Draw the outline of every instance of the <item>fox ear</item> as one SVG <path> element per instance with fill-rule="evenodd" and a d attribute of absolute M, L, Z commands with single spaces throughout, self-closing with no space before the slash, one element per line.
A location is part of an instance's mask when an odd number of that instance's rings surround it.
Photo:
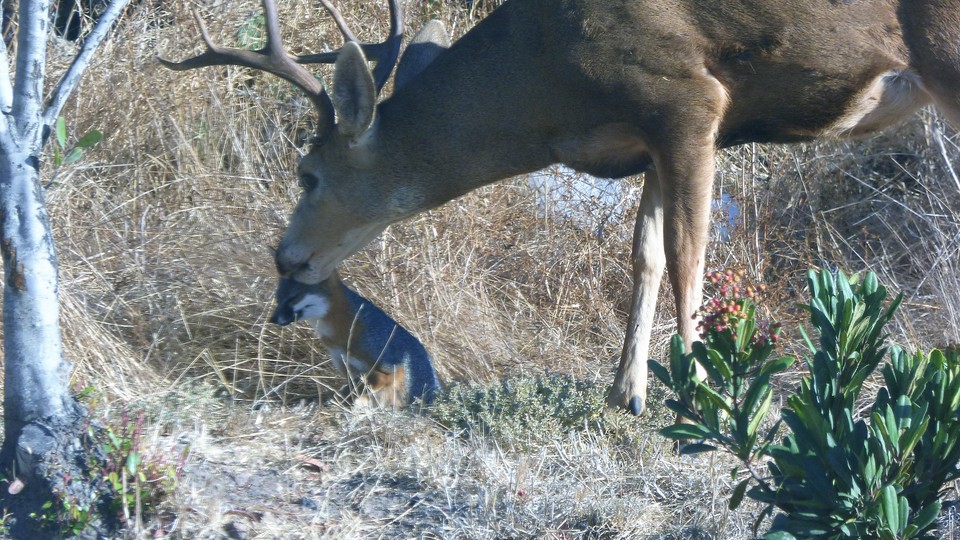
<path fill-rule="evenodd" d="M 341 133 L 351 139 L 356 139 L 365 133 L 373 122 L 377 94 L 374 80 L 361 48 L 356 42 L 347 42 L 340 51 L 335 64 L 333 93 L 331 97 L 338 119 L 337 127 Z"/>

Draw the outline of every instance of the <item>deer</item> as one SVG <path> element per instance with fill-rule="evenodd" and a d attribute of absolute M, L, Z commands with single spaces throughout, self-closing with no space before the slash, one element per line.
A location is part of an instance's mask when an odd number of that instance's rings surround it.
<path fill-rule="evenodd" d="M 302 319 L 311 322 L 316 333 L 330 353 L 333 364 L 347 383 L 339 393 L 346 404 L 362 404 L 369 396 L 372 405 L 380 407 L 390 406 L 396 408 L 419 402 L 425 405 L 431 404 L 440 387 L 431 357 L 419 340 L 372 302 L 345 285 L 335 270 L 327 279 L 314 284 L 307 284 L 288 278 L 281 278 L 276 290 L 277 306 L 269 322 L 283 326 Z"/>
<path fill-rule="evenodd" d="M 673 292 L 677 330 L 688 348 L 697 337 L 695 313 L 702 300 L 702 281 L 717 150 L 746 143 L 781 143 L 863 136 L 896 124 L 931 102 L 953 126 L 960 126 L 960 0 L 517 0 L 508 0 L 451 45 L 435 37 L 436 24 L 407 48 L 416 52 L 398 60 L 403 31 L 399 0 L 390 0 L 391 32 L 383 43 L 359 44 L 327 0 L 321 0 L 347 41 L 337 52 L 293 57 L 283 49 L 274 0 L 263 0 L 269 43 L 259 52 L 226 49 L 212 42 L 199 19 L 206 50 L 198 56 L 165 65 L 180 70 L 212 65 L 242 65 L 278 75 L 300 87 L 316 105 L 320 121 L 314 143 L 296 169 L 303 190 L 273 258 L 280 277 L 309 285 L 328 279 L 343 260 L 359 250 L 391 224 L 443 204 L 481 186 L 560 163 L 593 176 L 615 179 L 644 174 L 631 255 L 633 286 L 620 364 L 607 395 L 607 405 L 640 415 L 646 407 L 647 359 L 659 289 L 665 269 Z M 334 63 L 332 94 L 303 65 L 311 63 Z M 392 94 L 378 98 L 394 67 L 398 68 Z"/>

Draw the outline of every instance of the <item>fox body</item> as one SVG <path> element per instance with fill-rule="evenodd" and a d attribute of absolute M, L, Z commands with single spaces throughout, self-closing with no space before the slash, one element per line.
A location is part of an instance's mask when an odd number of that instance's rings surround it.
<path fill-rule="evenodd" d="M 309 320 L 325 347 L 330 351 L 332 360 L 338 371 L 348 382 L 346 394 L 357 398 L 368 391 L 379 405 L 404 406 L 419 398 L 425 403 L 430 403 L 439 387 L 432 360 L 419 340 L 376 305 L 342 283 L 335 272 L 329 279 L 310 285 L 287 278 L 281 278 L 276 291 L 277 307 L 270 321 L 284 326 L 299 320 Z"/>

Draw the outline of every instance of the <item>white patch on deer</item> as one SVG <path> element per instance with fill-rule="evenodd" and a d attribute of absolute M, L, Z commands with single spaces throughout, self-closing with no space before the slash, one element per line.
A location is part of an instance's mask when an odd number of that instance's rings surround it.
<path fill-rule="evenodd" d="M 890 70 L 879 75 L 859 92 L 852 101 L 843 115 L 824 131 L 821 135 L 836 138 L 863 135 L 877 131 L 902 120 L 930 101 L 930 97 L 923 88 L 920 78 L 912 69 Z"/>

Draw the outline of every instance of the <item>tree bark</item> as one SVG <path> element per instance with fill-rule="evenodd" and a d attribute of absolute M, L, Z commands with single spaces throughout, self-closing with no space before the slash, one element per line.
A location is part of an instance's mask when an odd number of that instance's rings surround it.
<path fill-rule="evenodd" d="M 17 80 L 12 93 L 12 103 L 3 103 L 4 115 L 0 136 L 0 245 L 4 266 L 3 312 L 4 316 L 5 437 L 0 453 L 0 464 L 11 465 L 18 438 L 26 424 L 62 415 L 69 406 L 70 398 L 67 389 L 68 367 L 63 359 L 59 325 L 59 313 L 56 259 L 48 216 L 45 209 L 39 175 L 39 160 L 43 137 L 43 85 L 45 69 L 49 0 L 21 2 L 16 63 Z"/>
<path fill-rule="evenodd" d="M 0 244 L 4 273 L 3 302 L 4 439 L 0 451 L 0 466 L 11 483 L 0 497 L 14 518 L 10 532 L 14 538 L 38 538 L 60 536 L 59 523 L 35 519 L 34 515 L 58 513 L 60 504 L 44 510 L 43 503 L 67 501 L 79 508 L 104 503 L 109 498 L 91 477 L 89 467 L 99 459 L 97 445 L 89 440 L 84 409 L 69 394 L 70 365 L 63 357 L 59 320 L 57 261 L 53 236 L 40 179 L 40 158 L 43 146 L 68 96 L 74 90 L 92 55 L 129 0 L 114 0 L 100 19 L 66 74 L 55 88 L 50 103 L 45 106 L 44 87 L 50 0 L 20 1 L 14 85 L 11 80 L 5 42 L 0 44 Z M 93 526 L 100 521 L 93 514 L 88 524 Z"/>
<path fill-rule="evenodd" d="M 0 152 L 0 250 L 3 258 L 5 278 L 3 300 L 4 330 L 4 417 L 4 441 L 0 454 L 0 463 L 11 464 L 20 433 L 27 424 L 61 416 L 73 408 L 68 389 L 69 365 L 63 358 L 60 331 L 56 256 L 48 216 L 44 206 L 36 158 L 27 153 Z"/>

